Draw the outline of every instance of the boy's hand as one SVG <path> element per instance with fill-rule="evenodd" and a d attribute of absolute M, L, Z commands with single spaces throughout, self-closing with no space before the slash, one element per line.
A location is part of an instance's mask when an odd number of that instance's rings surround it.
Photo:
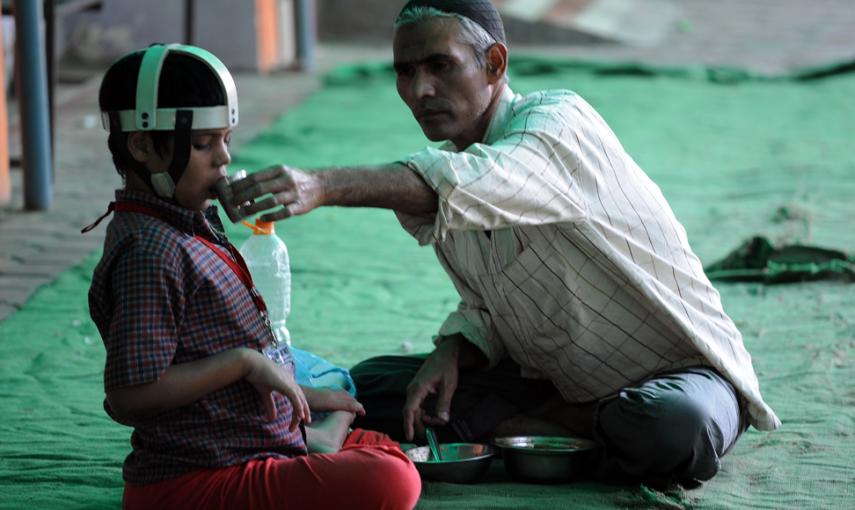
<path fill-rule="evenodd" d="M 360 416 L 365 416 L 365 410 L 361 403 L 344 390 L 334 390 L 330 388 L 315 388 L 302 386 L 303 391 L 312 409 L 320 411 L 346 411 L 354 413 Z"/>
<path fill-rule="evenodd" d="M 318 206 L 322 205 L 323 191 L 320 180 L 316 175 L 283 165 L 278 165 L 251 174 L 247 177 L 232 184 L 232 190 L 234 194 L 233 202 L 236 206 L 249 202 L 250 204 L 240 208 L 240 212 L 245 215 L 250 215 L 282 205 L 281 209 L 265 214 L 260 218 L 264 221 L 274 221 L 307 213 Z M 266 195 L 270 195 L 263 199 L 254 201 Z"/>
<path fill-rule="evenodd" d="M 292 432 L 298 427 L 300 420 L 311 423 L 310 408 L 308 402 L 301 388 L 296 382 L 291 371 L 281 369 L 265 355 L 254 350 L 251 359 L 250 370 L 245 379 L 254 386 L 259 393 L 267 410 L 269 420 L 274 420 L 277 414 L 272 392 L 277 392 L 287 397 L 293 406 L 293 415 L 289 428 Z"/>

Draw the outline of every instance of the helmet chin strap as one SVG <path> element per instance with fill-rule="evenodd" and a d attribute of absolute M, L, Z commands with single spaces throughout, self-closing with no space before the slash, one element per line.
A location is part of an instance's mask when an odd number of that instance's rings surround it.
<path fill-rule="evenodd" d="M 151 186 L 157 195 L 162 198 L 169 199 L 174 198 L 175 188 L 175 183 L 170 175 L 166 172 L 159 172 L 155 173 L 150 173 L 150 182 Z"/>
<path fill-rule="evenodd" d="M 174 199 L 175 189 L 185 170 L 189 161 L 193 115 L 192 110 L 178 110 L 176 114 L 172 158 L 168 172 L 162 172 L 152 173 L 143 168 L 136 172 L 138 176 L 142 177 L 159 197 L 166 199 Z"/>

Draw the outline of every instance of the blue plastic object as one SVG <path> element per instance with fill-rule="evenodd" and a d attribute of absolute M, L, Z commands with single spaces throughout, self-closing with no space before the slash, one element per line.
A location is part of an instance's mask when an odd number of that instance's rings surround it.
<path fill-rule="evenodd" d="M 343 389 L 356 398 L 356 389 L 355 384 L 348 370 L 337 366 L 312 353 L 291 346 L 290 350 L 296 364 L 296 379 L 298 384 L 309 387 Z"/>
<path fill-rule="evenodd" d="M 347 391 L 351 396 L 356 397 L 356 389 L 355 384 L 348 370 L 337 366 L 314 354 L 282 343 L 277 346 L 272 346 L 265 350 L 265 354 L 278 365 L 285 365 L 289 352 L 295 364 L 295 378 L 298 384 L 309 387 L 339 389 Z"/>

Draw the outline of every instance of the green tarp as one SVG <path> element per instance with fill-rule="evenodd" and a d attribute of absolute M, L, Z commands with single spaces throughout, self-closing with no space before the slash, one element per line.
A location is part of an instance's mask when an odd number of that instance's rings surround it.
<path fill-rule="evenodd" d="M 851 148 L 855 129 L 855 76 L 845 64 L 785 77 L 759 77 L 735 70 L 667 69 L 516 58 L 510 85 L 520 93 L 543 88 L 571 88 L 589 100 L 612 126 L 629 152 L 660 186 L 687 229 L 691 243 L 705 264 L 720 258 L 749 237 L 762 234 L 775 243 L 808 243 L 851 252 L 855 249 L 855 230 L 851 226 L 855 188 L 855 157 Z M 585 483 L 543 487 L 510 483 L 500 469 L 493 469 L 482 485 L 425 484 L 420 508 L 749 508 L 852 508 L 855 491 L 855 291 L 842 282 L 813 282 L 774 286 L 751 283 L 718 283 L 726 309 L 745 335 L 766 399 L 785 423 L 774 434 L 750 430 L 724 460 L 721 474 L 697 490 L 660 493 L 643 486 L 614 487 Z M 129 449 L 129 429 L 111 422 L 101 409 L 103 346 L 87 314 L 86 293 L 97 255 L 40 290 L 23 309 L 0 324 L 0 508 L 117 508 L 121 497 L 121 463 Z M 291 326 L 295 344 L 347 367 L 367 356 L 430 348 L 430 337 L 458 300 L 429 248 L 419 249 L 388 211 L 328 208 L 276 225 L 291 253 L 294 280 Z M 333 74 L 325 87 L 244 148 L 232 167 L 254 170 L 271 163 L 312 166 L 386 162 L 418 150 L 427 143 L 396 94 L 387 64 L 348 68 Z M 249 234 L 243 227 L 230 227 L 236 245 Z"/>

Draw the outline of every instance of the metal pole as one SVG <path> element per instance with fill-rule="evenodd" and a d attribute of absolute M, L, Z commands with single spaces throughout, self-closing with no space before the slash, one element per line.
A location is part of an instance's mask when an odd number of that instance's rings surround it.
<path fill-rule="evenodd" d="M 185 0 L 184 6 L 185 6 L 184 12 L 185 16 L 184 30 L 185 34 L 185 44 L 190 45 L 194 45 L 195 41 L 194 21 L 195 19 L 195 4 L 194 0 Z"/>
<path fill-rule="evenodd" d="M 7 205 L 11 200 L 11 186 L 10 165 L 8 137 L 9 133 L 7 112 L 6 93 L 5 50 L 2 45 L 4 40 L 3 33 L 3 23 L 0 19 L 0 205 Z"/>
<path fill-rule="evenodd" d="M 309 72 L 314 71 L 315 67 L 316 20 L 315 5 L 315 0 L 297 0 L 296 5 L 297 45 L 297 56 L 302 70 Z"/>
<path fill-rule="evenodd" d="M 52 171 L 55 167 L 55 94 L 56 83 L 55 48 L 55 33 L 56 25 L 55 0 L 44 0 L 44 5 L 46 61 L 48 100 L 49 124 L 49 133 L 51 145 L 51 165 Z"/>
<path fill-rule="evenodd" d="M 52 165 L 45 51 L 40 28 L 42 13 L 42 0 L 15 0 L 14 7 L 16 30 L 16 40 L 17 60 L 20 64 L 19 86 L 16 91 L 19 99 L 22 133 L 22 155 L 24 198 L 24 205 L 26 210 L 47 210 L 51 205 L 53 196 Z"/>

